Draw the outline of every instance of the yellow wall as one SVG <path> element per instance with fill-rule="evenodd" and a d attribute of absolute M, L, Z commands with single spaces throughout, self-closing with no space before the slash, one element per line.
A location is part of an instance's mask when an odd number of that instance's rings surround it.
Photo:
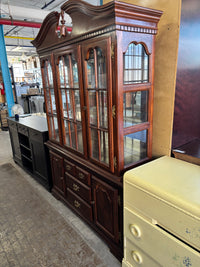
<path fill-rule="evenodd" d="M 171 155 L 171 145 L 173 125 L 174 100 L 175 96 L 176 71 L 177 67 L 178 44 L 179 36 L 180 16 L 181 8 L 181 0 L 126 0 L 125 2 L 150 8 L 162 10 L 163 14 L 158 25 L 158 33 L 156 37 L 155 58 L 155 71 L 154 94 L 154 105 L 153 128 L 153 156 L 155 157 L 163 155 Z M 111 1 L 108 0 L 104 0 L 104 4 Z"/>

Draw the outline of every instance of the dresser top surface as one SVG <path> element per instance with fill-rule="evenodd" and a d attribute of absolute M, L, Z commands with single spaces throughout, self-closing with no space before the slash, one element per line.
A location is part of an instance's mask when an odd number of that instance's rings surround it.
<path fill-rule="evenodd" d="M 18 124 L 25 126 L 38 131 L 40 132 L 44 132 L 48 131 L 48 129 L 47 122 L 45 117 L 41 116 L 31 115 L 31 114 L 29 115 L 24 115 L 20 116 L 18 121 L 13 118 L 8 118 L 8 120 L 15 122 Z"/>
<path fill-rule="evenodd" d="M 129 171 L 124 174 L 124 182 L 137 187 L 141 190 L 160 198 L 161 200 L 166 201 L 189 212 L 190 213 L 194 214 L 200 218 L 200 166 L 195 165 L 190 163 L 173 158 L 165 156 L 160 158 L 141 166 L 136 168 Z"/>

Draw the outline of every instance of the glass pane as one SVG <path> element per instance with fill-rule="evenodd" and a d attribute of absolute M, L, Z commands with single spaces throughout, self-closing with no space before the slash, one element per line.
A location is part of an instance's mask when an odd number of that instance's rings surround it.
<path fill-rule="evenodd" d="M 66 119 L 68 117 L 67 113 L 67 109 L 66 96 L 66 90 L 61 90 L 62 105 L 63 111 L 63 115 Z"/>
<path fill-rule="evenodd" d="M 48 63 L 48 67 L 46 68 L 48 68 L 48 72 L 49 86 L 52 87 L 53 87 L 53 76 L 52 69 L 50 63 Z"/>
<path fill-rule="evenodd" d="M 59 63 L 59 72 L 60 82 L 60 86 L 61 88 L 65 87 L 65 82 L 64 71 L 63 58 L 64 57 L 60 58 Z"/>
<path fill-rule="evenodd" d="M 65 133 L 66 141 L 65 145 L 71 146 L 70 145 L 69 131 L 68 122 L 64 120 Z"/>
<path fill-rule="evenodd" d="M 57 117 L 53 116 L 55 117 L 49 117 L 50 131 L 50 138 L 54 140 L 59 141 L 59 137 L 58 126 Z"/>
<path fill-rule="evenodd" d="M 70 128 L 71 134 L 72 146 L 75 150 L 76 149 L 76 145 L 75 130 L 74 123 L 70 122 Z"/>
<path fill-rule="evenodd" d="M 100 91 L 98 92 L 99 96 L 98 98 L 99 102 L 99 117 L 100 127 L 105 128 L 109 127 L 108 126 L 107 113 L 107 91 Z"/>
<path fill-rule="evenodd" d="M 87 70 L 88 84 L 88 88 L 95 88 L 95 70 L 94 55 L 94 51 L 92 48 L 89 53 L 89 59 L 87 61 Z"/>
<path fill-rule="evenodd" d="M 126 135 L 124 137 L 124 165 L 127 165 L 138 161 L 147 157 L 147 130 L 143 130 L 132 134 Z"/>
<path fill-rule="evenodd" d="M 104 88 L 104 90 L 107 86 L 106 85 L 106 62 L 105 57 L 102 53 L 102 50 L 100 48 L 96 48 L 97 56 L 97 64 L 98 80 L 98 88 Z"/>
<path fill-rule="evenodd" d="M 72 61 L 73 75 L 73 88 L 79 88 L 78 72 L 78 69 L 77 62 L 74 55 L 72 53 Z"/>
<path fill-rule="evenodd" d="M 56 105 L 55 98 L 54 89 L 50 89 L 51 99 L 52 107 L 53 111 L 52 109 L 53 113 L 57 114 L 56 113 Z"/>
<path fill-rule="evenodd" d="M 100 131 L 100 135 L 101 149 L 101 162 L 103 162 L 107 164 L 109 164 L 109 157 L 108 142 L 108 133 L 103 131 Z"/>
<path fill-rule="evenodd" d="M 47 113 L 52 113 L 51 108 L 50 92 L 50 90 L 48 89 L 46 89 L 46 99 L 47 109 Z"/>
<path fill-rule="evenodd" d="M 48 79 L 47 68 L 47 63 L 48 65 L 47 61 L 45 61 L 44 68 L 44 87 L 49 87 L 48 83 Z"/>
<path fill-rule="evenodd" d="M 81 114 L 80 99 L 79 90 L 75 90 L 75 106 L 76 120 L 81 121 Z"/>
<path fill-rule="evenodd" d="M 68 109 L 69 118 L 71 118 L 72 120 L 73 116 L 73 91 L 71 90 L 67 90 L 67 95 Z"/>
<path fill-rule="evenodd" d="M 77 131 L 78 145 L 78 150 L 79 152 L 83 152 L 83 144 L 82 131 L 82 127 L 81 123 L 78 123 L 77 126 Z"/>
<path fill-rule="evenodd" d="M 134 43 L 131 43 L 128 48 L 125 54 L 124 55 L 124 84 L 143 83 L 149 82 L 148 81 L 149 60 L 149 59 L 144 47 L 142 44 L 135 45 Z"/>
<path fill-rule="evenodd" d="M 95 125 L 97 125 L 97 110 L 96 95 L 96 91 L 89 91 L 89 108 L 90 116 L 89 114 L 90 118 L 90 124 Z"/>
<path fill-rule="evenodd" d="M 134 92 L 124 93 L 123 104 L 123 111 L 124 127 L 129 127 L 140 123 L 147 122 L 148 120 L 148 91 L 136 91 L 138 92 Z"/>
<path fill-rule="evenodd" d="M 92 157 L 98 160 L 99 160 L 99 152 L 98 137 L 98 133 L 97 129 L 91 129 L 91 137 L 92 153 Z"/>
<path fill-rule="evenodd" d="M 71 87 L 70 76 L 70 71 L 69 56 L 67 55 L 65 56 L 64 57 L 64 66 L 65 82 L 65 88 L 69 88 Z"/>
<path fill-rule="evenodd" d="M 55 138 L 58 142 L 59 141 L 59 137 L 58 124 L 57 117 L 54 116 L 53 118 L 54 122 L 55 132 Z"/>

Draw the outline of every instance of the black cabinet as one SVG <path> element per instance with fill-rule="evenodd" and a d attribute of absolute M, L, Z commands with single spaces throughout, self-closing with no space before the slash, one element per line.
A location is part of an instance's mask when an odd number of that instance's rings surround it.
<path fill-rule="evenodd" d="M 48 150 L 44 144 L 48 139 L 48 132 L 46 120 L 45 118 L 39 116 L 31 115 L 29 116 L 20 117 L 18 122 L 13 118 L 9 118 L 8 121 L 9 130 L 12 148 L 14 161 L 27 170 L 32 173 L 33 177 L 45 187 L 50 191 L 52 186 L 51 172 L 49 167 L 50 163 Z"/>

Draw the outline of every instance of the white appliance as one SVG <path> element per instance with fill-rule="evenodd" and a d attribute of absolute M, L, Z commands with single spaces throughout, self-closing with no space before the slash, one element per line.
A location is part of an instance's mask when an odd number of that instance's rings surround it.
<path fill-rule="evenodd" d="M 124 178 L 124 258 L 122 264 L 123 267 L 137 266 L 152 267 L 162 266 L 165 267 L 200 267 L 200 166 L 189 163 L 173 158 L 165 156 L 136 168 L 125 173 Z"/>

